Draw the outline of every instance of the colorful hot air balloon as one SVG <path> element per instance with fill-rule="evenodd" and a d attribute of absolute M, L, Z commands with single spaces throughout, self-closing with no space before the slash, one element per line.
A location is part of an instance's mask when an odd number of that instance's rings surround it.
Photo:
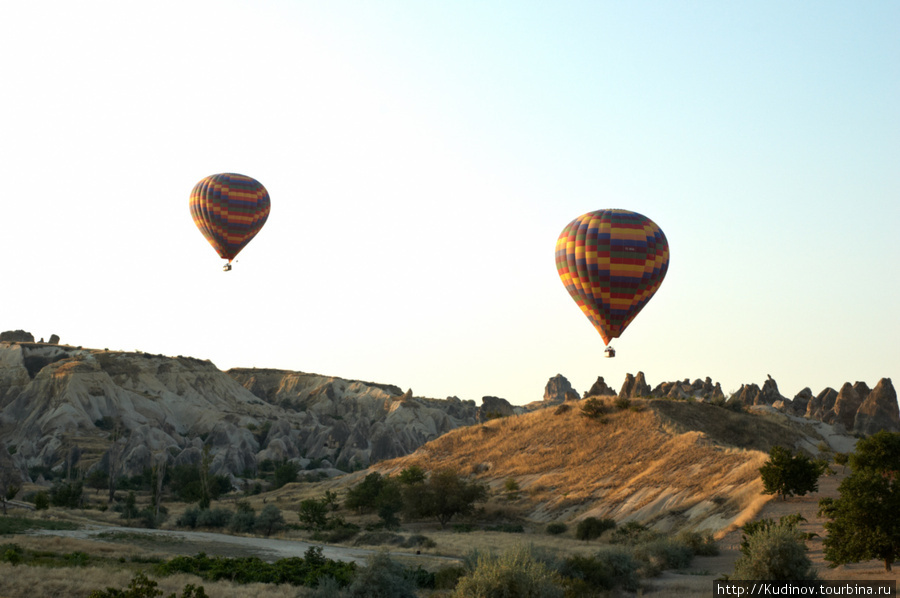
<path fill-rule="evenodd" d="M 600 334 L 606 346 L 614 338 L 618 338 L 660 287 L 668 269 L 669 251 L 667 240 L 662 230 L 650 219 L 638 213 L 619 209 L 593 211 L 578 217 L 565 227 L 556 243 L 556 264 L 559 275 L 566 289 Z M 608 347 L 607 353 L 615 353 Z"/>
<path fill-rule="evenodd" d="M 223 269 L 227 271 L 231 269 L 231 262 L 235 257 L 260 230 L 266 221 L 270 211 L 270 197 L 264 186 L 253 178 L 233 173 L 209 175 L 196 184 L 190 195 L 190 209 L 194 223 L 217 252 L 221 258 L 229 260 Z"/>

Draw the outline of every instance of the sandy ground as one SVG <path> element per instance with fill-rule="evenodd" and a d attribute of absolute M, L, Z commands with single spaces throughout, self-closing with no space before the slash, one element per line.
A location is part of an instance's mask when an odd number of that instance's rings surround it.
<path fill-rule="evenodd" d="M 839 497 L 838 486 L 846 474 L 840 471 L 837 475 L 820 477 L 818 492 L 802 497 L 793 497 L 783 500 L 774 497 L 765 504 L 754 520 L 765 519 L 777 520 L 783 516 L 799 512 L 806 520 L 800 528 L 803 532 L 818 534 L 807 543 L 810 558 L 816 567 L 819 578 L 835 580 L 900 580 L 900 568 L 895 564 L 891 573 L 886 572 L 882 561 L 869 561 L 830 568 L 824 558 L 822 539 L 825 535 L 823 524 L 827 520 L 818 516 L 818 500 L 825 497 Z M 695 557 L 690 569 L 680 572 L 666 571 L 659 577 L 649 581 L 646 594 L 662 596 L 683 596 L 712 595 L 713 581 L 725 574 L 731 574 L 734 569 L 734 564 L 740 555 L 739 547 L 742 535 L 740 528 L 730 532 L 719 541 L 720 555 L 713 557 Z"/>

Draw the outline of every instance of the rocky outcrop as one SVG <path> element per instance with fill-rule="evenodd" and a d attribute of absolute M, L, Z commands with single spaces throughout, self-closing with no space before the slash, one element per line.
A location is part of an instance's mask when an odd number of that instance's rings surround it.
<path fill-rule="evenodd" d="M 651 392 L 651 388 L 646 382 L 645 377 L 643 372 L 639 371 L 636 376 L 629 374 L 626 375 L 626 379 L 623 384 L 618 395 L 619 398 L 640 398 L 649 396 Z"/>
<path fill-rule="evenodd" d="M 900 432 L 900 410 L 898 406 L 897 395 L 890 378 L 882 378 L 861 404 L 856 413 L 853 430 L 858 433 L 868 435 L 884 430 L 891 432 Z"/>
<path fill-rule="evenodd" d="M 192 358 L 104 351 L 45 344 L 0 342 L 0 434 L 6 443 L 16 445 L 15 461 L 23 472 L 33 466 L 61 467 L 74 447 L 79 449 L 79 469 L 108 468 L 111 459 L 125 475 L 139 474 L 161 455 L 174 463 L 198 463 L 204 445 L 210 446 L 213 473 L 236 476 L 258 469 L 261 462 L 292 460 L 304 467 L 316 463 L 340 465 L 349 470 L 383 458 L 401 456 L 454 427 L 475 423 L 479 413 L 473 401 L 424 399 L 393 386 L 304 373 L 273 370 L 219 370 L 210 362 Z"/>
<path fill-rule="evenodd" d="M 23 330 L 16 330 L 14 331 L 5 331 L 0 334 L 0 342 L 17 342 L 34 343 L 35 340 L 32 334 Z"/>
<path fill-rule="evenodd" d="M 827 387 L 807 403 L 806 418 L 815 419 L 821 421 L 825 415 L 833 408 L 838 393 L 833 388 Z"/>
<path fill-rule="evenodd" d="M 545 405 L 553 405 L 560 404 L 566 401 L 574 401 L 579 399 L 579 396 L 568 380 L 560 374 L 549 379 L 544 391 L 543 400 Z"/>
<path fill-rule="evenodd" d="M 492 396 L 486 396 L 482 398 L 482 405 L 479 411 L 479 421 L 485 421 L 499 417 L 508 417 L 516 414 L 516 409 L 505 399 Z"/>
<path fill-rule="evenodd" d="M 784 410 L 792 415 L 799 416 L 803 416 L 805 415 L 810 401 L 814 398 L 811 389 L 805 386 L 791 401 L 787 401 L 783 403 Z"/>
<path fill-rule="evenodd" d="M 602 376 L 598 376 L 597 380 L 588 391 L 586 391 L 583 398 L 598 396 L 615 396 L 618 394 L 606 384 Z"/>
<path fill-rule="evenodd" d="M 862 403 L 869 394 L 869 390 L 865 383 L 857 382 L 854 386 L 848 382 L 843 385 L 838 393 L 833 406 L 822 417 L 822 421 L 826 423 L 836 424 L 840 424 L 844 430 L 852 430 L 857 412 Z"/>

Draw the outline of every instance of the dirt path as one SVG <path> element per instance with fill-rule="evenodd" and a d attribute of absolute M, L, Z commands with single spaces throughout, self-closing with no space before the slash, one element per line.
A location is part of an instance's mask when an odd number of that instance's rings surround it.
<path fill-rule="evenodd" d="M 284 558 L 302 557 L 311 546 L 321 546 L 323 556 L 330 559 L 365 564 L 367 558 L 376 551 L 371 550 L 329 546 L 285 539 L 238 536 L 208 532 L 183 531 L 122 527 L 90 526 L 82 529 L 72 530 L 36 530 L 28 533 L 37 536 L 53 536 L 121 542 L 167 553 L 192 555 L 202 552 L 217 556 L 244 557 L 255 556 L 269 562 Z M 415 559 L 418 555 L 392 552 L 393 556 Z M 429 554 L 428 559 L 436 558 Z"/>

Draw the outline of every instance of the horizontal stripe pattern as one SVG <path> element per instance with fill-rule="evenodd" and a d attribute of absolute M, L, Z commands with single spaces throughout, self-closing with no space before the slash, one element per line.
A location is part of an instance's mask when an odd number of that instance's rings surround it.
<path fill-rule="evenodd" d="M 244 175 L 232 173 L 222 173 L 208 176 L 195 185 L 190 196 L 190 210 L 194 223 L 221 258 L 231 261 L 258 233 L 267 220 L 270 210 L 270 197 L 264 186 L 253 178 Z"/>
<path fill-rule="evenodd" d="M 568 224 L 557 239 L 555 255 L 557 271 L 566 289 L 600 334 L 605 344 L 620 336 L 659 288 L 668 270 L 669 258 L 668 242 L 663 232 L 652 220 L 638 213 L 619 209 L 592 211 L 579 217 Z"/>

